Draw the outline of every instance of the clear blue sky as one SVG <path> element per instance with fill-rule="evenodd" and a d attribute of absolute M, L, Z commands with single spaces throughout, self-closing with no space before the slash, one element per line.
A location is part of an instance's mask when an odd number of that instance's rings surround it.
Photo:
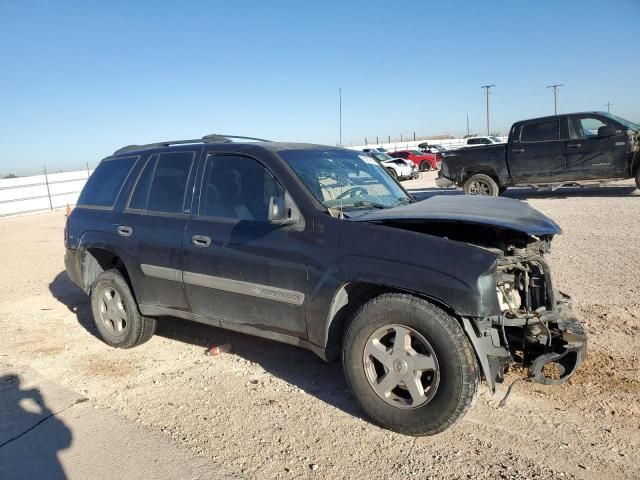
<path fill-rule="evenodd" d="M 356 144 L 379 135 L 465 133 L 465 114 L 469 114 L 472 132 L 485 131 L 483 84 L 496 84 L 492 97 L 492 130 L 505 132 L 514 120 L 553 113 L 552 93 L 545 85 L 564 82 L 559 94 L 559 111 L 603 110 L 610 101 L 613 113 L 640 121 L 640 1 L 511 1 L 499 2 L 277 1 L 189 2 L 0 0 L 0 173 L 28 174 L 40 171 L 45 161 L 50 170 L 81 168 L 87 162 L 94 167 L 98 160 L 124 144 L 197 137 L 213 132 L 336 145 L 338 138 L 338 87 L 343 88 L 343 144 Z"/>

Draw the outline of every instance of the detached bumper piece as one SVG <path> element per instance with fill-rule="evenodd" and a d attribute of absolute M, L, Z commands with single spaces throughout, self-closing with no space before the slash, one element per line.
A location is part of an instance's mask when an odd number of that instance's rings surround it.
<path fill-rule="evenodd" d="M 435 180 L 436 186 L 440 188 L 445 188 L 454 186 L 454 183 L 449 179 L 440 175 L 442 174 L 439 172 L 437 177 Z"/>
<path fill-rule="evenodd" d="M 587 338 L 583 327 L 573 315 L 567 303 L 559 303 L 557 309 L 558 319 L 549 321 L 546 326 L 538 324 L 528 327 L 525 337 L 529 341 L 536 340 L 532 349 L 524 352 L 531 362 L 528 368 L 530 379 L 534 382 L 549 385 L 555 385 L 565 383 L 573 374 L 586 357 Z M 539 349 L 540 341 L 544 347 L 544 353 L 534 356 Z"/>

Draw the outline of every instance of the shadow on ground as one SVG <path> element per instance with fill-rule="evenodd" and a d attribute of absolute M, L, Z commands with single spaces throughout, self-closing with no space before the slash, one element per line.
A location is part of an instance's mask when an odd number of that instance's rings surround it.
<path fill-rule="evenodd" d="M 72 442 L 72 432 L 47 406 L 39 388 L 22 388 L 20 376 L 13 374 L 0 375 L 0 478 L 13 479 L 46 479 L 57 480 L 67 478 L 58 457 L 58 452 L 68 448 Z"/>
<path fill-rule="evenodd" d="M 508 198 L 523 200 L 539 198 L 544 199 L 589 198 L 602 197 L 622 197 L 637 196 L 638 192 L 635 186 L 628 186 L 593 187 L 563 187 L 553 191 L 547 190 L 539 190 L 528 187 L 516 187 L 508 188 L 502 196 Z M 452 188 L 448 188 L 428 187 L 430 188 L 417 188 L 407 190 L 419 201 L 424 200 L 437 195 L 462 195 L 465 193 L 460 189 Z"/>
<path fill-rule="evenodd" d="M 156 335 L 184 343 L 201 347 L 203 356 L 211 346 L 231 343 L 232 353 L 259 365 L 271 374 L 331 405 L 353 416 L 362 417 L 361 413 L 350 394 L 344 378 L 340 362 L 327 364 L 309 351 L 288 345 L 185 320 L 169 317 L 159 319 Z M 60 272 L 48 286 L 53 296 L 75 314 L 79 324 L 95 337 L 102 341 L 94 322 L 88 297 L 81 289 L 71 282 L 65 272 Z"/>

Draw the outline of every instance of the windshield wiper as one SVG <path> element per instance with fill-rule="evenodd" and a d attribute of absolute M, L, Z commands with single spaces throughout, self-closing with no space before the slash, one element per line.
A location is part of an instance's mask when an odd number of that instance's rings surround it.
<path fill-rule="evenodd" d="M 358 201 L 350 205 L 344 205 L 347 207 L 365 207 L 369 206 L 375 208 L 384 209 L 389 207 L 380 203 L 365 201 Z"/>
<path fill-rule="evenodd" d="M 400 197 L 402 198 L 398 198 L 398 200 L 391 205 L 391 207 L 400 206 L 398 205 L 405 204 L 409 204 L 414 202 L 408 197 Z"/>

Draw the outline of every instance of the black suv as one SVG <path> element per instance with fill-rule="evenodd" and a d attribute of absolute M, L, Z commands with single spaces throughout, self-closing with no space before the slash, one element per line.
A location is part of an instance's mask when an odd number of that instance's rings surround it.
<path fill-rule="evenodd" d="M 549 267 L 544 257 L 559 226 L 520 200 L 440 196 L 417 203 L 378 163 L 365 154 L 338 148 L 213 135 L 199 139 L 124 147 L 102 161 L 91 176 L 67 222 L 65 263 L 69 277 L 89 294 L 96 325 L 106 344 L 129 349 L 152 337 L 158 316 L 174 316 L 305 347 L 328 361 L 341 356 L 347 381 L 362 409 L 379 425 L 414 436 L 443 432 L 465 413 L 472 403 L 481 377 L 493 391 L 509 364 L 518 363 L 528 368 L 530 379 L 544 383 L 565 382 L 584 358 L 586 341 L 582 327 L 572 315 L 568 298 L 553 288 Z"/>

